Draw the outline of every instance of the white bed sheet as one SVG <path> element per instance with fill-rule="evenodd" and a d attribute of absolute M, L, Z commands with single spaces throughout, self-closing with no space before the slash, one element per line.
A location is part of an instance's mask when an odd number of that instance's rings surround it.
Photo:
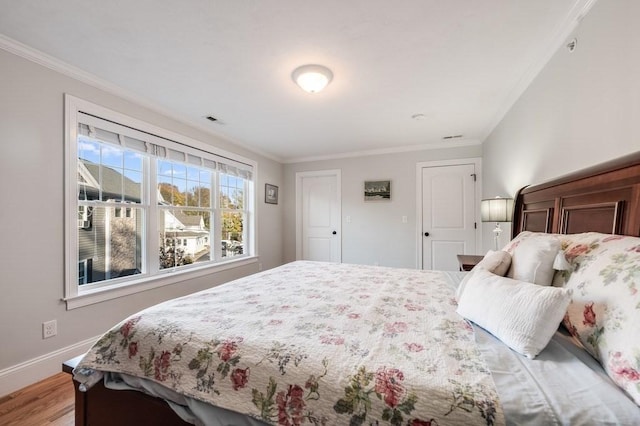
<path fill-rule="evenodd" d="M 559 330 L 539 356 L 532 360 L 513 351 L 485 330 L 474 325 L 476 340 L 495 381 L 508 425 L 640 425 L 640 408 L 620 389 L 611 381 L 602 368 L 589 354 L 575 344 L 567 333 Z M 257 426 L 265 423 L 237 413 L 183 397 L 168 389 L 154 383 L 136 378 L 111 374 L 105 377 L 105 385 L 110 388 L 142 390 L 147 393 L 173 401 L 170 405 L 186 421 L 209 426 L 236 425 Z M 455 289 L 465 273 L 445 272 Z"/>
<path fill-rule="evenodd" d="M 499 342 L 496 338 L 479 327 L 474 326 L 480 349 L 492 373 L 505 413 L 507 425 L 640 425 L 640 408 L 619 388 L 606 375 L 602 367 L 581 348 L 577 347 L 563 331 L 558 331 L 540 355 L 532 360 L 518 354 Z"/>
<path fill-rule="evenodd" d="M 577 344 L 562 327 L 557 331 L 548 345 L 535 359 L 529 359 L 515 352 L 479 326 L 473 324 L 477 342 L 495 382 L 508 425 L 640 425 L 640 408 L 607 375 L 599 363 Z M 453 285 L 457 285 L 466 273 L 448 273 Z"/>

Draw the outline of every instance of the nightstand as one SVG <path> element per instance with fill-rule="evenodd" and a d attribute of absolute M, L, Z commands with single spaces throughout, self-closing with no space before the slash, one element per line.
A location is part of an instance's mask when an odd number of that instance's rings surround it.
<path fill-rule="evenodd" d="M 480 255 L 470 255 L 458 254 L 457 257 L 459 263 L 460 271 L 469 271 L 482 260 L 484 256 Z"/>

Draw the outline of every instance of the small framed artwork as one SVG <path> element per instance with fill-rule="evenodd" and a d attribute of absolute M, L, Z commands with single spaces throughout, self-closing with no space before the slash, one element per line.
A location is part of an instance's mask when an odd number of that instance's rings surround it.
<path fill-rule="evenodd" d="M 379 181 L 364 181 L 364 201 L 379 201 L 384 200 L 389 201 L 391 198 L 391 180 L 383 180 Z"/>
<path fill-rule="evenodd" d="M 273 185 L 269 184 L 265 184 L 265 203 L 272 204 L 278 204 L 278 186 Z"/>

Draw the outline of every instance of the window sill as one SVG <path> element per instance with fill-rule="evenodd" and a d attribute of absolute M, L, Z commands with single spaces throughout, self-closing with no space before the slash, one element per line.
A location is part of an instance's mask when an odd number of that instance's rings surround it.
<path fill-rule="evenodd" d="M 255 256 L 214 264 L 186 270 L 169 274 L 162 274 L 143 278 L 127 283 L 94 289 L 82 292 L 80 295 L 62 299 L 66 302 L 67 310 L 70 310 L 97 303 L 169 285 L 174 284 L 178 282 L 196 278 L 239 267 L 245 266 L 256 263 L 259 259 Z"/>

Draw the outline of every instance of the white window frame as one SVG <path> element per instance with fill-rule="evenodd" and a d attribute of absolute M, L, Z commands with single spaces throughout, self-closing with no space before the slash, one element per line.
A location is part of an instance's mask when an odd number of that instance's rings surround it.
<path fill-rule="evenodd" d="M 65 277 L 64 299 L 68 310 L 132 294 L 233 268 L 240 267 L 257 262 L 256 184 L 258 173 L 258 163 L 252 160 L 170 131 L 70 95 L 65 94 L 65 221 Z M 147 259 L 143 259 L 146 268 L 152 267 L 144 273 L 112 281 L 103 285 L 79 286 L 78 281 L 78 262 L 83 262 L 78 257 L 78 229 L 77 225 L 78 211 L 77 183 L 78 181 L 77 152 L 78 122 L 80 113 L 93 115 L 112 122 L 175 142 L 220 157 L 252 166 L 253 181 L 246 194 L 246 222 L 244 236 L 244 255 L 220 259 L 220 248 L 216 246 L 220 238 L 218 221 L 221 216 L 217 203 L 219 184 L 216 179 L 216 187 L 212 188 L 211 200 L 215 207 L 215 228 L 214 239 L 211 243 L 211 252 L 217 262 L 198 263 L 177 268 L 157 269 L 158 259 L 153 254 L 153 247 L 159 246 L 158 236 L 151 232 L 145 232 L 144 240 L 147 247 Z M 155 189 L 152 190 L 150 205 L 156 208 Z M 155 173 L 155 167 L 151 167 L 149 174 Z M 146 223 L 153 220 L 151 213 Z M 150 191 L 146 187 L 143 192 Z"/>

